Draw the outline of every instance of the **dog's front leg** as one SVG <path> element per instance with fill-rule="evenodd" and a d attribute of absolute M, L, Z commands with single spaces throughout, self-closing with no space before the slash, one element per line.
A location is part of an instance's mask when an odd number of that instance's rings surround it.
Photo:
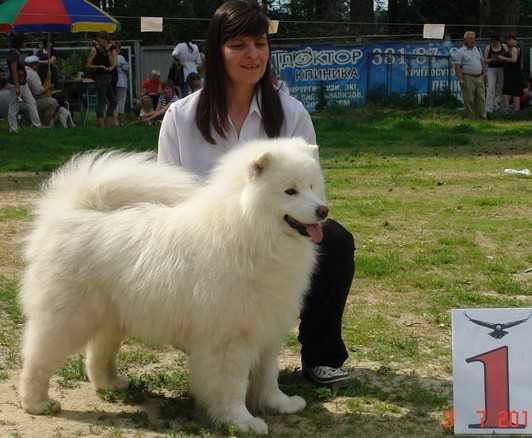
<path fill-rule="evenodd" d="M 280 349 L 280 345 L 275 345 L 269 347 L 262 352 L 259 361 L 253 369 L 251 375 L 251 381 L 247 399 L 249 404 L 253 410 L 261 411 L 266 410 L 284 414 L 294 413 L 302 410 L 306 407 L 306 402 L 302 397 L 296 396 L 288 396 L 281 391 L 278 386 L 278 357 Z"/>
<path fill-rule="evenodd" d="M 268 426 L 261 418 L 253 416 L 246 407 L 245 401 L 251 365 L 257 357 L 250 353 L 250 348 L 236 343 L 231 343 L 215 349 L 192 351 L 190 355 L 191 385 L 191 391 L 198 402 L 206 409 L 208 414 L 214 421 L 234 425 L 244 432 L 253 432 L 259 434 L 268 434 Z"/>

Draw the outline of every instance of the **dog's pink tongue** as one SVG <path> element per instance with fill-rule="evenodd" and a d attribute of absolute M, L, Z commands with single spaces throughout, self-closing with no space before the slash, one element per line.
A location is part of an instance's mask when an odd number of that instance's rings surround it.
<path fill-rule="evenodd" d="M 323 234 L 321 226 L 318 224 L 309 224 L 311 225 L 306 225 L 306 230 L 310 237 L 312 241 L 316 244 L 321 242 L 323 238 Z"/>

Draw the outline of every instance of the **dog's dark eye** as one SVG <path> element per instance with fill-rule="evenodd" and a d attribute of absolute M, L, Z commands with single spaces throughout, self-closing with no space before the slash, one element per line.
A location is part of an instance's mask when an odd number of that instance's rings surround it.
<path fill-rule="evenodd" d="M 310 187 L 311 191 L 313 189 L 313 185 L 311 183 Z"/>
<path fill-rule="evenodd" d="M 298 193 L 299 192 L 295 189 L 292 188 L 290 189 L 285 190 L 285 193 L 289 195 L 297 195 Z"/>

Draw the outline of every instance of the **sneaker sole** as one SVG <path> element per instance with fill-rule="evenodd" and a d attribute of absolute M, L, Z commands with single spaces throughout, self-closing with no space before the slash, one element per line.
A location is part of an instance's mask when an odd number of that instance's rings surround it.
<path fill-rule="evenodd" d="M 353 379 L 350 375 L 345 376 L 327 379 L 320 379 L 314 376 L 307 371 L 303 369 L 303 374 L 306 378 L 314 383 L 322 385 L 329 385 L 341 383 L 347 383 Z"/>

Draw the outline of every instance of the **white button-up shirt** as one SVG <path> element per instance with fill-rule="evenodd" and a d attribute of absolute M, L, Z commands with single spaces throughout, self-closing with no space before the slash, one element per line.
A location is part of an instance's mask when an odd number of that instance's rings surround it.
<path fill-rule="evenodd" d="M 200 90 L 172 104 L 165 114 L 160 131 L 158 149 L 158 161 L 182 167 L 204 179 L 221 156 L 231 149 L 240 144 L 253 140 L 267 137 L 256 97 L 251 102 L 249 112 L 243 123 L 239 136 L 229 118 L 229 129 L 224 139 L 216 132 L 212 132 L 216 144 L 211 144 L 204 139 L 196 124 L 196 111 L 201 91 Z M 299 101 L 285 93 L 278 93 L 284 113 L 284 121 L 281 127 L 280 137 L 302 137 L 310 144 L 316 144 L 316 138 L 314 129 L 310 116 L 303 106 Z"/>

